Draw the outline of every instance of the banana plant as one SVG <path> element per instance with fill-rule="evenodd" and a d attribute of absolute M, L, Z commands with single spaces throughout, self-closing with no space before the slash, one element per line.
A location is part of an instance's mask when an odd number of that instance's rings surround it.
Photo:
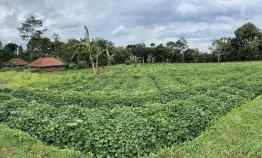
<path fill-rule="evenodd" d="M 87 26 L 84 26 L 85 32 L 85 43 L 87 51 L 87 52 L 89 55 L 89 60 L 90 60 L 93 72 L 97 75 L 99 72 L 99 56 L 101 56 L 101 54 L 105 51 L 101 48 L 97 46 L 96 47 L 96 43 L 95 40 L 90 38 L 89 30 L 88 30 Z"/>
<path fill-rule="evenodd" d="M 109 51 L 110 47 L 109 49 L 110 46 L 108 44 L 106 50 L 107 60 L 107 64 L 108 66 L 112 65 L 112 64 L 114 60 L 114 54 L 110 54 L 110 49 Z"/>

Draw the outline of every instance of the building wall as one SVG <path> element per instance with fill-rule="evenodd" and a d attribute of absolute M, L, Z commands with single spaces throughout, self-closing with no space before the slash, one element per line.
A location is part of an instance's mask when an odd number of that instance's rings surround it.
<path fill-rule="evenodd" d="M 34 71 L 46 71 L 50 72 L 57 71 L 61 71 L 65 69 L 65 67 L 63 66 L 59 66 L 61 67 L 49 67 L 35 68 L 30 68 Z"/>

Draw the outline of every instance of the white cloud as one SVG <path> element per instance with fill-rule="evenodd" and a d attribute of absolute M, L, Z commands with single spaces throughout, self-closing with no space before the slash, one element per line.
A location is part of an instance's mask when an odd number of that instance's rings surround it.
<path fill-rule="evenodd" d="M 48 35 L 50 36 L 54 33 L 59 33 L 63 39 L 76 38 L 81 38 L 84 34 L 83 25 L 88 25 L 92 35 L 102 37 L 112 41 L 119 45 L 124 45 L 130 43 L 146 42 L 147 43 L 156 42 L 154 43 L 164 42 L 170 40 L 175 40 L 181 37 L 186 37 L 191 45 L 206 51 L 212 40 L 224 36 L 232 36 L 235 29 L 249 20 L 262 28 L 262 11 L 261 0 L 182 0 L 134 0 L 130 1 L 126 0 L 119 1 L 109 0 L 73 0 L 75 1 L 68 0 L 0 0 L 0 40 L 7 42 L 11 40 L 22 43 L 18 35 L 17 28 L 20 22 L 28 16 L 33 14 L 42 17 L 45 24 L 49 29 Z"/>
<path fill-rule="evenodd" d="M 183 15 L 188 15 L 197 14 L 199 12 L 201 8 L 199 6 L 195 5 L 194 5 L 191 3 L 182 2 L 179 6 L 178 5 L 177 11 Z"/>
<path fill-rule="evenodd" d="M 0 6 L 1 13 L 0 16 L 0 23 L 4 22 L 8 16 L 12 15 L 13 14 L 13 10 L 11 9 L 9 9 L 3 6 Z"/>
<path fill-rule="evenodd" d="M 121 25 L 114 30 L 112 32 L 113 35 L 123 35 L 128 33 L 128 30 L 125 26 Z"/>

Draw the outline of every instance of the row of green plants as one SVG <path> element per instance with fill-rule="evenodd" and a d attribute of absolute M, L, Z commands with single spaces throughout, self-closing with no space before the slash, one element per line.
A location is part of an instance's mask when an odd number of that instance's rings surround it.
<path fill-rule="evenodd" d="M 245 64 L 233 64 L 217 65 L 213 64 L 181 65 L 148 65 L 136 68 L 128 67 L 123 71 L 118 67 L 113 67 L 96 79 L 91 79 L 90 74 L 86 72 L 73 72 L 69 75 L 65 72 L 54 74 L 33 74 L 25 72 L 18 72 L 14 77 L 12 72 L 2 72 L 0 79 L 0 121 L 12 128 L 20 129 L 24 131 L 46 143 L 67 148 L 73 148 L 84 153 L 91 153 L 96 157 L 142 157 L 166 147 L 173 146 L 194 139 L 218 118 L 245 102 L 254 98 L 262 93 L 262 75 L 259 70 L 261 69 L 260 63 L 249 63 Z"/>
<path fill-rule="evenodd" d="M 19 130 L 11 129 L 8 126 L 0 124 L 0 157 L 3 158 L 92 158 L 92 155 L 88 153 L 89 154 L 82 154 L 81 152 L 68 149 L 65 149 L 61 150 L 53 146 L 49 146 L 32 137 L 28 134 Z"/>
<path fill-rule="evenodd" d="M 161 104 L 145 105 L 142 107 L 117 107 L 110 109 L 92 109 L 73 106 L 56 107 L 48 104 L 40 104 L 36 102 L 29 102 L 22 99 L 18 99 L 13 96 L 2 95 L 1 100 L 7 99 L 0 103 L 1 109 L 0 115 L 1 121 L 13 128 L 20 129 L 29 133 L 33 136 L 47 143 L 61 147 L 70 147 L 84 152 L 91 152 L 96 157 L 139 157 L 147 155 L 162 148 L 185 142 L 193 139 L 206 129 L 212 120 L 226 113 L 238 105 L 245 101 L 246 98 L 226 93 L 219 95 L 217 92 L 213 94 L 218 98 L 201 95 L 197 95 L 191 98 L 184 100 L 174 100 L 166 104 Z"/>
<path fill-rule="evenodd" d="M 116 70 L 104 74 L 97 79 L 95 79 L 85 74 L 87 72 L 75 72 L 70 75 L 66 73 L 52 74 L 40 74 L 20 73 L 16 74 L 12 73 L 3 73 L 3 78 L 0 75 L 0 81 L 1 85 L 8 85 L 0 91 L 7 93 L 11 93 L 18 98 L 21 98 L 27 101 L 36 101 L 40 103 L 46 103 L 55 106 L 73 105 L 90 108 L 108 107 L 112 108 L 116 106 L 129 106 L 136 107 L 151 103 L 167 103 L 175 99 L 182 100 L 195 95 L 205 94 L 206 92 L 219 87 L 225 86 L 234 88 L 241 92 L 241 89 L 247 89 L 249 92 L 260 87 L 255 84 L 260 84 L 260 72 L 248 66 L 242 66 L 230 68 L 230 65 L 218 67 L 217 69 L 209 68 L 199 65 L 195 69 L 191 69 L 192 65 L 187 68 L 178 67 L 177 69 L 171 69 L 171 65 L 161 66 L 156 70 L 152 72 L 153 66 L 136 70 L 138 71 L 130 70 L 132 67 L 126 67 L 127 72 L 124 71 L 121 73 Z M 12 75 L 19 76 L 9 78 L 4 76 L 14 76 Z M 254 92 L 259 94 L 260 90 L 254 91 Z M 242 70 L 236 69 L 242 67 Z M 249 83 L 245 81 L 249 79 Z"/>

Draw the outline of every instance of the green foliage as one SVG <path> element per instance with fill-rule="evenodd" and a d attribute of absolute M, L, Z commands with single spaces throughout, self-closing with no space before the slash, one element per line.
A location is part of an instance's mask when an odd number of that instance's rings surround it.
<path fill-rule="evenodd" d="M 262 58 L 261 50 L 262 40 L 262 34 L 261 30 L 251 23 L 246 23 L 235 31 L 235 37 L 231 38 L 224 37 L 214 41 L 211 48 L 212 52 L 216 57 L 218 62 L 223 61 L 242 61 L 257 60 L 261 60 Z"/>
<path fill-rule="evenodd" d="M 38 38 L 48 30 L 46 29 L 44 29 L 43 26 L 43 21 L 37 17 L 33 16 L 31 16 L 25 19 L 25 20 L 18 29 L 19 32 L 22 39 L 28 41 L 34 37 Z"/>
<path fill-rule="evenodd" d="M 45 158 L 92 158 L 91 154 L 87 154 L 84 156 L 79 152 L 74 151 L 67 149 L 63 149 L 63 150 L 55 148 L 56 147 L 48 146 L 43 144 L 26 134 L 20 131 L 11 129 L 6 126 L 2 125 L 0 125 L 0 158 L 34 158 L 38 157 Z"/>
<path fill-rule="evenodd" d="M 97 77 L 89 71 L 85 70 L 79 71 L 69 71 L 54 73 L 40 73 L 1 71 L 0 83 L 5 83 L 5 88 L 0 88 L 0 115 L 1 121 L 11 127 L 23 130 L 46 143 L 62 147 L 69 147 L 86 153 L 90 152 L 96 157 L 142 157 L 166 147 L 186 142 L 195 138 L 211 125 L 217 118 L 226 114 L 243 103 L 254 98 L 262 93 L 262 88 L 261 62 L 253 63 L 205 64 L 179 64 L 175 65 L 164 64 L 145 65 L 137 68 L 123 65 L 107 67 L 107 71 Z"/>
<path fill-rule="evenodd" d="M 35 37 L 31 38 L 27 45 L 28 50 L 31 54 L 32 52 L 32 58 L 36 59 L 40 57 L 49 56 L 54 55 L 54 51 L 53 44 L 50 40 L 51 39 L 44 37 L 46 38 L 38 37 Z"/>
<path fill-rule="evenodd" d="M 236 30 L 235 33 L 236 38 L 240 40 L 244 40 L 241 42 L 244 42 L 246 40 L 252 40 L 262 35 L 261 32 L 257 26 L 256 26 L 252 23 L 247 23 L 245 24 Z"/>
<path fill-rule="evenodd" d="M 216 122 L 214 126 L 210 127 L 209 130 L 193 141 L 184 144 L 180 146 L 175 146 L 172 148 L 163 149 L 156 154 L 149 156 L 155 158 L 201 158 L 206 157 L 213 158 L 230 157 L 237 158 L 241 157 L 250 158 L 261 158 L 262 154 L 262 145 L 261 140 L 262 124 L 261 120 L 262 112 L 261 103 L 262 105 L 262 97 L 259 97 L 253 101 L 246 104 L 234 110 L 230 113 Z"/>
<path fill-rule="evenodd" d="M 192 48 L 188 45 L 186 39 L 182 38 L 176 41 L 170 41 L 166 43 L 161 43 L 157 45 L 153 43 L 149 46 L 143 43 L 137 44 L 131 44 L 126 47 L 116 47 L 113 42 L 98 37 L 90 38 L 89 31 L 85 26 L 87 36 L 83 39 L 71 39 L 66 42 L 60 41 L 58 34 L 54 34 L 53 42 L 51 39 L 41 36 L 48 30 L 43 27 L 43 21 L 33 16 L 26 18 L 25 20 L 18 29 L 22 38 L 27 41 L 27 50 L 23 51 L 22 47 L 15 44 L 7 44 L 5 50 L 2 50 L 2 44 L 0 44 L 0 69 L 4 62 L 16 56 L 26 59 L 28 61 L 32 61 L 33 59 L 45 56 L 54 56 L 63 59 L 69 69 L 92 67 L 94 72 L 98 75 L 101 70 L 101 66 L 116 64 L 159 63 L 180 63 L 215 62 L 238 61 L 245 61 L 262 60 L 262 32 L 258 27 L 251 23 L 247 23 L 240 27 L 234 32 L 235 37 L 222 37 L 214 41 L 210 48 L 212 53 L 201 52 L 200 50 Z M 14 53 L 18 51 L 18 55 Z"/>

